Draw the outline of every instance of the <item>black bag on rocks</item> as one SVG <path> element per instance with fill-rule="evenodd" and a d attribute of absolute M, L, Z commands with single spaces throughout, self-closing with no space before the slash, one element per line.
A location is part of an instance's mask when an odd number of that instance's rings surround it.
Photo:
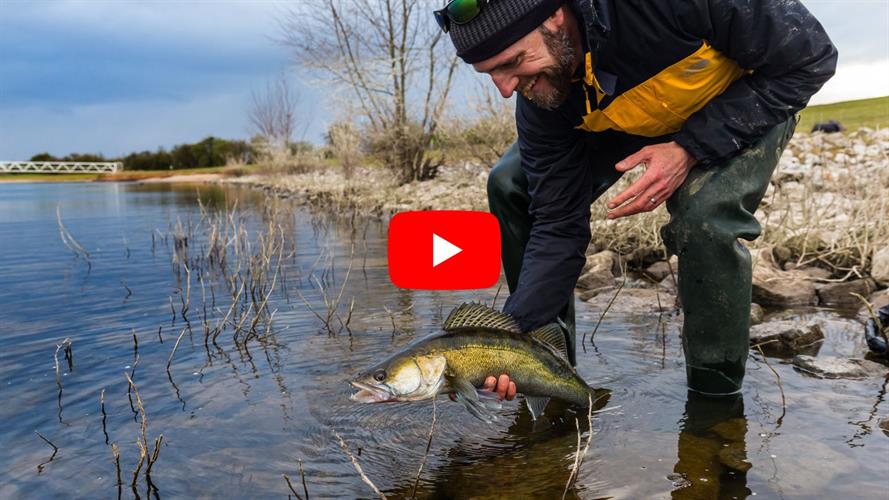
<path fill-rule="evenodd" d="M 884 333 L 889 329 L 889 304 L 880 308 L 877 312 L 877 321 L 873 318 L 868 319 L 865 325 L 865 336 L 868 346 L 873 352 L 889 358 L 889 347 Z"/>

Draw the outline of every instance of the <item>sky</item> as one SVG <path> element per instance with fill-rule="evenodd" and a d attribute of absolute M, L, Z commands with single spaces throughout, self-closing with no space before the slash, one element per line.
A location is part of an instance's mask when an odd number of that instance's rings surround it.
<path fill-rule="evenodd" d="M 324 130 L 337 116 L 336 104 L 328 99 L 329 91 L 293 64 L 293 50 L 277 43 L 278 21 L 291 3 L 278 0 L 86 0 L 0 0 L 0 160 L 23 160 L 43 151 L 59 156 L 74 152 L 99 153 L 109 157 L 196 141 L 208 136 L 245 139 L 251 135 L 247 117 L 253 91 L 261 91 L 270 80 L 286 75 L 300 97 L 300 138 L 320 143 Z M 836 76 L 810 101 L 814 104 L 889 95 L 889 0 L 809 0 L 803 2 L 816 15 L 840 50 L 840 62 Z M 438 5 L 437 0 L 421 0 L 421 4 Z M 462 79 L 479 78 L 467 72 Z"/>

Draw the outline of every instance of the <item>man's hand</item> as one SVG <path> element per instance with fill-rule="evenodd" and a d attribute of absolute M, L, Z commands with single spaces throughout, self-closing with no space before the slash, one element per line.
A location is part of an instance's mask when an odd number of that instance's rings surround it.
<path fill-rule="evenodd" d="M 653 210 L 671 196 L 676 189 L 683 183 L 696 160 L 674 141 L 647 146 L 616 164 L 615 168 L 621 172 L 626 172 L 640 165 L 644 166 L 645 172 L 638 180 L 608 203 L 609 212 L 607 218 L 613 219 Z"/>
<path fill-rule="evenodd" d="M 507 374 L 502 374 L 498 377 L 491 376 L 487 377 L 481 389 L 483 391 L 496 392 L 501 400 L 505 399 L 510 401 L 514 399 L 517 391 L 515 383 L 511 381 Z M 452 401 L 456 401 L 456 396 L 452 392 L 449 396 Z"/>

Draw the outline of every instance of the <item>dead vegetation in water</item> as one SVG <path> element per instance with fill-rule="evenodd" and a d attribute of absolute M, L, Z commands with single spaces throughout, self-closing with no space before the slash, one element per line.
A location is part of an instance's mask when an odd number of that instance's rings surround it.
<path fill-rule="evenodd" d="M 222 350 L 220 336 L 227 331 L 235 348 L 244 356 L 251 357 L 248 345 L 253 340 L 261 344 L 269 340 L 275 311 L 269 311 L 270 296 L 286 288 L 285 262 L 295 256 L 296 247 L 291 235 L 292 214 L 284 213 L 283 204 L 273 203 L 260 215 L 261 221 L 257 231 L 249 231 L 248 215 L 239 211 L 236 203 L 227 210 L 210 211 L 202 204 L 200 220 L 183 222 L 177 219 L 167 234 L 161 234 L 160 242 L 170 250 L 171 267 L 176 280 L 175 295 L 179 298 L 170 297 L 171 326 L 175 326 L 177 319 L 185 323 L 168 359 L 167 368 L 170 373 L 176 351 L 185 333 L 191 338 L 196 331 L 200 331 L 209 364 L 214 357 L 211 347 L 218 353 Z M 195 287 L 200 287 L 200 301 L 195 307 L 196 296 Z"/>
<path fill-rule="evenodd" d="M 53 461 L 58 453 L 59 449 L 56 445 L 38 431 L 34 431 L 37 436 L 46 443 L 53 448 L 53 453 L 43 462 L 37 465 L 38 474 L 41 474 L 45 468 L 46 465 Z"/>
<path fill-rule="evenodd" d="M 87 265 L 88 270 L 91 270 L 91 265 L 90 254 L 70 233 L 62 222 L 61 211 L 61 203 L 59 203 L 56 210 L 58 230 L 63 244 L 74 254 L 75 258 L 82 259 Z"/>
<path fill-rule="evenodd" d="M 64 357 L 68 367 L 68 373 L 73 372 L 74 367 L 73 362 L 73 354 L 72 341 L 70 337 L 66 337 L 60 344 L 57 344 L 54 354 L 54 363 L 55 379 L 58 390 L 57 395 L 57 407 L 58 409 L 57 416 L 60 423 L 64 423 L 62 418 L 63 406 L 62 398 L 63 394 L 63 389 L 61 367 L 58 355 L 60 351 L 63 351 Z"/>
<path fill-rule="evenodd" d="M 381 500 L 386 500 L 386 497 L 373 482 L 364 472 L 354 454 L 350 450 L 347 444 L 335 429 L 331 429 L 338 442 L 340 447 L 350 460 L 362 480 L 366 484 L 379 496 Z"/>
<path fill-rule="evenodd" d="M 139 457 L 132 476 L 131 487 L 134 494 L 138 499 L 138 482 L 140 473 L 144 465 L 144 478 L 148 489 L 147 496 L 151 496 L 152 492 L 157 495 L 158 490 L 151 478 L 151 471 L 158 458 L 160 451 L 160 447 L 163 442 L 163 434 L 160 434 L 154 441 L 154 448 L 150 450 L 147 430 L 148 426 L 147 417 L 141 397 L 135 384 L 129 374 L 124 373 L 130 387 L 135 395 L 137 408 L 141 417 L 140 424 L 140 433 L 136 443 L 139 449 Z"/>
<path fill-rule="evenodd" d="M 303 464 L 302 460 L 299 460 L 299 469 L 303 491 L 303 495 L 298 494 L 294 487 L 288 475 L 283 473 L 283 478 L 284 478 L 290 490 L 293 494 L 293 496 L 299 500 L 309 500 L 310 497 L 308 491 Z"/>

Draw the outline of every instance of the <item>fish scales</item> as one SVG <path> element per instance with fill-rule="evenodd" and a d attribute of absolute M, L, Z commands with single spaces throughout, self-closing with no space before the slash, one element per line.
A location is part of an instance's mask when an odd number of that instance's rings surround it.
<path fill-rule="evenodd" d="M 474 385 L 480 386 L 488 375 L 507 373 L 522 393 L 531 396 L 552 396 L 578 404 L 587 404 L 589 388 L 564 361 L 560 359 L 547 348 L 527 335 L 479 330 L 440 334 L 420 342 L 413 350 L 419 354 L 441 354 L 447 358 L 449 369 L 466 378 Z"/>

